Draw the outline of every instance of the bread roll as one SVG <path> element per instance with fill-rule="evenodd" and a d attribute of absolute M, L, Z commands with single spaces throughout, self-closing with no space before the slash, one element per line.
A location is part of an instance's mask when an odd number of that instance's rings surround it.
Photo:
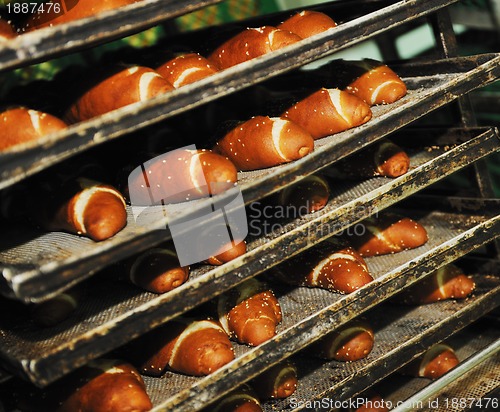
<path fill-rule="evenodd" d="M 152 410 L 152 404 L 146 391 L 144 383 L 137 370 L 127 363 L 111 360 L 95 360 L 75 373 L 72 384 L 72 394 L 63 401 L 56 412 L 71 412 L 80 411 L 103 412 L 140 412 Z"/>
<path fill-rule="evenodd" d="M 150 332 L 133 342 L 129 347 L 129 355 L 131 360 L 138 365 L 139 370 L 146 375 L 159 376 L 167 369 L 188 375 L 197 376 L 208 375 L 234 359 L 234 353 L 233 348 L 225 331 L 215 322 L 211 320 L 194 320 L 182 318 L 178 318 Z"/>
<path fill-rule="evenodd" d="M 203 411 L 210 412 L 262 412 L 262 410 L 259 399 L 254 391 L 249 385 L 244 384 L 232 391 L 216 402 L 213 406 L 203 409 Z"/>
<path fill-rule="evenodd" d="M 372 116 L 370 108 L 367 104 L 358 98 L 344 91 L 337 89 L 328 89 L 322 88 L 294 105 L 285 111 L 282 115 L 282 117 L 290 120 L 297 124 L 310 133 L 313 138 L 317 139 L 341 132 L 363 124 L 370 120 Z"/>
<path fill-rule="evenodd" d="M 217 301 L 217 309 L 219 322 L 228 335 L 241 343 L 247 344 L 251 346 L 256 346 L 270 339 L 276 335 L 276 326 L 282 321 L 282 315 L 280 306 L 278 301 L 271 290 L 263 283 L 255 279 L 250 279 L 224 294 L 220 295 Z"/>
<path fill-rule="evenodd" d="M 417 305 L 431 303 L 447 299 L 463 299 L 470 295 L 475 290 L 475 284 L 473 280 L 465 275 L 457 266 L 450 264 L 436 270 L 431 274 L 420 281 L 406 289 L 401 293 L 396 296 L 395 300 L 404 304 Z"/>
<path fill-rule="evenodd" d="M 246 253 L 247 249 L 245 241 L 234 242 L 233 240 L 230 248 L 218 254 L 207 259 L 206 263 L 211 265 L 218 266 L 228 262 Z"/>
<path fill-rule="evenodd" d="M 427 242 L 428 236 L 424 227 L 412 219 L 391 214 L 387 214 L 376 219 L 372 217 L 368 218 L 363 221 L 365 232 L 359 236 L 353 235 L 351 240 L 359 254 L 364 257 L 395 253 L 421 246 Z"/>
<path fill-rule="evenodd" d="M 433 346 L 420 357 L 402 368 L 399 373 L 416 377 L 422 377 L 430 379 L 436 379 L 442 376 L 450 370 L 457 366 L 460 362 L 452 347 L 442 343 Z"/>
<path fill-rule="evenodd" d="M 237 171 L 233 163 L 225 157 L 207 150 L 194 150 L 183 148 L 168 152 L 154 158 L 133 170 L 128 177 L 128 188 L 131 204 L 138 206 L 148 206 L 154 204 L 165 204 L 182 202 L 205 197 L 223 192 L 234 186 L 237 180 Z"/>
<path fill-rule="evenodd" d="M 363 259 L 355 250 L 349 247 L 340 247 L 327 241 L 319 244 L 309 249 L 297 256 L 285 261 L 272 270 L 271 268 L 271 273 L 279 280 L 289 284 L 311 287 L 316 287 L 326 289 L 335 292 L 348 294 L 353 292 L 373 280 Z"/>
<path fill-rule="evenodd" d="M 70 317 L 72 313 L 76 310 L 80 302 L 82 295 L 82 291 L 81 287 L 74 287 L 46 301 L 34 305 L 31 310 L 31 316 L 35 323 L 43 327 L 52 327 L 62 322 Z"/>
<path fill-rule="evenodd" d="M 22 107 L 18 107 L 5 110 L 0 113 L 0 123 L 2 126 L 0 130 L 0 152 L 14 146 L 27 142 L 39 139 L 46 135 L 58 132 L 67 128 L 66 123 L 56 117 L 46 113 Z"/>
<path fill-rule="evenodd" d="M 290 31 L 302 38 L 310 37 L 336 27 L 337 25 L 334 20 L 327 15 L 321 12 L 305 10 L 294 15 L 277 26 L 278 29 Z"/>
<path fill-rule="evenodd" d="M 302 158 L 314 150 L 314 142 L 310 134 L 298 125 L 286 119 L 256 116 L 233 129 L 217 142 L 213 150 L 229 158 L 239 170 L 246 171 L 260 169 L 278 165 Z"/>
<path fill-rule="evenodd" d="M 356 361 L 365 358 L 372 351 L 374 343 L 374 333 L 369 324 L 361 320 L 355 320 L 344 325 L 329 333 L 318 341 L 314 343 L 307 348 L 307 352 L 324 359 L 331 360 L 335 360 L 345 362 Z"/>
<path fill-rule="evenodd" d="M 287 46 L 301 40 L 300 37 L 286 30 L 280 30 L 275 27 L 269 26 L 264 26 L 257 28 L 249 28 L 231 38 L 213 51 L 208 58 L 211 63 L 220 70 L 228 68 Z"/>
<path fill-rule="evenodd" d="M 295 216 L 300 216 L 318 211 L 324 208 L 328 202 L 330 194 L 330 190 L 328 181 L 320 175 L 310 175 L 302 179 L 298 182 L 283 189 L 275 197 L 276 202 L 287 209 L 290 208 L 298 212 L 293 215 Z"/>
<path fill-rule="evenodd" d="M 8 21 L 4 20 L 0 17 L 0 43 L 9 39 L 11 39 L 17 36 L 17 34 L 11 25 L 10 25 Z"/>
<path fill-rule="evenodd" d="M 250 382 L 251 386 L 254 388 L 260 399 L 281 399 L 289 397 L 296 391 L 298 383 L 298 376 L 297 369 L 291 361 L 287 360 L 272 367 L 261 374 Z"/>
<path fill-rule="evenodd" d="M 70 123 L 74 123 L 90 119 L 131 104 L 145 101 L 173 89 L 173 86 L 156 72 L 150 68 L 139 66 L 133 66 L 124 69 L 122 68 L 117 69 L 112 75 L 107 74 L 101 77 L 84 90 L 72 105 L 70 106 L 65 115 L 65 119 Z"/>
<path fill-rule="evenodd" d="M 128 270 L 130 281 L 134 284 L 150 292 L 160 294 L 165 293 L 178 287 L 187 281 L 189 274 L 189 267 L 181 267 L 175 251 L 162 247 L 157 247 L 146 251 L 128 260 L 126 266 Z"/>
<path fill-rule="evenodd" d="M 28 19 L 25 24 L 25 29 L 28 31 L 41 28 L 60 24 L 87 17 L 94 16 L 105 11 L 111 10 L 140 1 L 142 0 L 52 0 L 53 6 L 49 8 L 37 8 L 37 12 Z"/>
<path fill-rule="evenodd" d="M 163 64 L 156 69 L 157 72 L 171 84 L 172 84 L 175 89 L 202 79 L 216 73 L 218 71 L 216 67 L 211 64 L 207 59 L 196 53 L 188 53 L 176 57 Z"/>

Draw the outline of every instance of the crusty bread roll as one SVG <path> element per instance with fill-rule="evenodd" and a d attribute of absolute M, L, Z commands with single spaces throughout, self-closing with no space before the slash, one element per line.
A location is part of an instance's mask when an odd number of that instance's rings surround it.
<path fill-rule="evenodd" d="M 74 374 L 71 381 L 72 389 L 72 394 L 63 401 L 56 412 L 70 412 L 81 411 L 104 412 L 144 412 L 152 409 L 152 404 L 146 391 L 144 382 L 135 368 L 126 363 L 113 360 L 96 360 L 90 362 Z"/>
<path fill-rule="evenodd" d="M 348 157 L 335 164 L 334 168 L 340 172 L 342 176 L 354 178 L 363 178 L 379 176 L 394 178 L 404 175 L 408 172 L 410 165 L 410 159 L 407 153 L 400 147 L 387 139 L 382 139 L 367 148 Z"/>
<path fill-rule="evenodd" d="M 149 68 L 140 66 L 134 66 L 123 69 L 119 67 L 111 76 L 107 73 L 89 86 L 80 95 L 71 105 L 66 112 L 64 118 L 70 123 L 74 123 L 87 120 L 114 110 L 131 104 L 145 101 L 173 89 L 173 86 L 155 71 Z"/>
<path fill-rule="evenodd" d="M 358 252 L 363 257 L 380 255 L 400 252 L 404 250 L 416 248 L 426 243 L 428 239 L 427 230 L 420 224 L 412 219 L 392 214 L 386 214 L 378 218 L 369 217 L 362 222 L 365 232 L 359 236 L 353 234 L 350 239 Z"/>
<path fill-rule="evenodd" d="M 442 376 L 450 370 L 457 366 L 460 362 L 453 349 L 449 345 L 442 343 L 433 346 L 421 356 L 403 367 L 400 371 L 400 373 L 416 377 L 422 377 L 430 379 L 436 379 Z"/>
<path fill-rule="evenodd" d="M 136 285 L 150 292 L 160 294 L 165 293 L 178 287 L 187 281 L 189 274 L 189 267 L 181 267 L 177 255 L 173 250 L 163 247 L 157 247 L 148 250 L 127 260 L 125 264 L 131 282 Z"/>
<path fill-rule="evenodd" d="M 34 213 L 34 219 L 45 229 L 51 231 L 57 231 L 61 230 L 88 237 L 95 241 L 101 241 L 110 238 L 120 231 L 127 224 L 127 216 L 125 200 L 119 191 L 114 187 L 82 178 L 72 182 L 54 193 L 45 193 Z"/>
<path fill-rule="evenodd" d="M 238 64 L 277 50 L 301 40 L 297 35 L 285 30 L 280 30 L 275 27 L 269 26 L 264 26 L 257 28 L 249 28 L 231 38 L 218 47 L 208 56 L 208 60 L 216 67 L 220 70 L 229 68 Z"/>
<path fill-rule="evenodd" d="M 274 366 L 262 373 L 251 381 L 249 381 L 261 400 L 270 399 L 281 399 L 289 397 L 296 391 L 298 383 L 298 376 L 297 369 L 291 360 L 287 360 Z"/>
<path fill-rule="evenodd" d="M 17 34 L 13 28 L 9 23 L 8 21 L 4 20 L 0 17 L 0 43 L 3 41 L 13 38 L 17 36 Z"/>
<path fill-rule="evenodd" d="M 176 57 L 168 61 L 157 68 L 156 71 L 171 84 L 176 88 L 195 82 L 211 75 L 217 72 L 217 68 L 210 63 L 207 59 L 196 53 L 187 53 Z"/>
<path fill-rule="evenodd" d="M 283 189 L 273 197 L 274 201 L 279 205 L 284 207 L 288 212 L 290 208 L 294 211 L 293 216 L 300 216 L 318 211 L 324 208 L 328 202 L 330 194 L 329 182 L 322 175 L 310 175 L 305 177 L 298 182 Z"/>
<path fill-rule="evenodd" d="M 5 150 L 16 145 L 39 139 L 43 136 L 63 130 L 67 127 L 66 123 L 56 117 L 46 113 L 22 107 L 18 107 L 5 110 L 0 113 L 0 123 L 2 126 L 0 130 L 0 151 Z"/>
<path fill-rule="evenodd" d="M 415 305 L 431 303 L 447 299 L 463 299 L 470 295 L 475 290 L 475 285 L 474 281 L 463 273 L 458 267 L 452 264 L 449 264 L 438 269 L 431 274 L 415 284 L 407 288 L 401 293 L 396 296 L 395 301 L 401 303 Z"/>
<path fill-rule="evenodd" d="M 96 15 L 105 11 L 114 9 L 137 2 L 142 0 L 52 0 L 53 7 L 40 9 L 25 22 L 25 29 L 29 31 L 32 30 L 50 26 L 69 22 L 75 20 Z"/>
<path fill-rule="evenodd" d="M 247 384 L 243 384 L 220 399 L 213 405 L 202 410 L 205 412 L 262 412 L 260 401 L 254 390 Z"/>
<path fill-rule="evenodd" d="M 72 313 L 76 310 L 80 302 L 83 293 L 81 287 L 74 287 L 74 288 L 67 290 L 48 300 L 34 305 L 31 309 L 31 316 L 37 325 L 44 327 L 52 327 L 62 322 L 70 317 Z"/>
<path fill-rule="evenodd" d="M 241 343 L 247 344 L 251 346 L 256 346 L 268 340 L 276 335 L 276 328 L 282 319 L 281 309 L 278 301 L 271 290 L 263 283 L 255 279 L 249 279 L 228 292 L 219 296 L 217 300 L 217 309 L 219 322 L 228 335 Z"/>
<path fill-rule="evenodd" d="M 208 375 L 234 359 L 234 351 L 228 336 L 217 322 L 210 320 L 195 320 L 183 318 L 178 318 L 138 338 L 129 347 L 129 357 L 144 375 L 159 376 L 168 368 L 173 371 L 193 376 L 201 376 Z"/>
<path fill-rule="evenodd" d="M 184 148 L 171 151 L 156 157 L 136 168 L 128 175 L 128 191 L 132 205 L 144 205 L 177 203 L 205 197 L 223 192 L 233 187 L 237 181 L 237 171 L 233 163 L 225 157 L 208 150 L 193 150 Z"/>
<path fill-rule="evenodd" d="M 354 320 L 344 325 L 329 333 L 316 342 L 311 345 L 307 348 L 307 352 L 324 359 L 331 360 L 335 360 L 345 362 L 356 361 L 365 358 L 372 351 L 374 343 L 374 333 L 371 327 L 367 322 L 360 320 Z"/>
<path fill-rule="evenodd" d="M 228 262 L 246 253 L 247 249 L 246 242 L 244 241 L 240 241 L 236 242 L 233 240 L 230 248 L 207 259 L 206 262 L 211 265 L 218 266 Z"/>
<path fill-rule="evenodd" d="M 215 144 L 213 150 L 229 158 L 239 170 L 246 171 L 270 167 L 300 159 L 313 151 L 314 147 L 314 141 L 310 134 L 301 127 L 287 119 L 256 116 L 234 128 Z"/>
<path fill-rule="evenodd" d="M 327 136 L 364 124 L 371 119 L 372 115 L 370 108 L 367 104 L 358 98 L 344 91 L 337 89 L 330 89 L 322 88 L 294 105 L 285 111 L 281 116 L 294 122 L 310 133 L 314 139 L 318 139 Z"/>
<path fill-rule="evenodd" d="M 321 12 L 305 10 L 294 15 L 277 26 L 278 29 L 290 31 L 302 38 L 307 38 L 333 28 L 337 26 L 334 20 L 327 15 Z"/>
<path fill-rule="evenodd" d="M 271 270 L 272 275 L 285 283 L 303 286 L 323 288 L 335 292 L 350 294 L 373 280 L 363 259 L 355 250 L 350 247 L 340 247 L 327 241 L 325 241 L 286 261 Z"/>

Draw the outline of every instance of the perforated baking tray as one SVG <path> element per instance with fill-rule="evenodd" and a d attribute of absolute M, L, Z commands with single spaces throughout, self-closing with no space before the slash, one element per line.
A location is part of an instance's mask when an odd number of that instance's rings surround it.
<path fill-rule="evenodd" d="M 167 20 L 196 10 L 206 6 L 218 3 L 222 0 L 144 0 L 140 2 L 105 12 L 97 16 L 87 18 L 26 33 L 11 40 L 3 41 L 0 45 L 0 71 L 14 68 L 38 62 L 61 54 L 77 51 L 84 47 L 90 47 L 138 32 L 154 26 Z"/>
<path fill-rule="evenodd" d="M 393 255 L 367 259 L 370 270 L 376 280 L 352 294 L 345 296 L 319 290 L 308 290 L 309 300 L 304 301 L 297 292 L 275 288 L 285 312 L 284 321 L 276 338 L 254 349 L 247 351 L 243 357 L 207 378 L 197 381 L 197 386 L 178 393 L 170 402 L 186 405 L 187 410 L 193 406 L 193 394 L 203 389 L 208 399 L 229 390 L 234 383 L 256 374 L 264 368 L 295 352 L 325 332 L 349 320 L 389 297 L 424 274 L 479 247 L 500 233 L 499 203 L 495 201 L 476 202 L 455 200 L 455 211 L 444 211 L 405 213 L 419 219 L 429 232 L 429 242 L 420 248 Z M 184 310 L 183 302 L 197 299 L 197 305 L 201 304 L 202 296 L 219 288 L 219 279 L 212 280 L 207 293 L 198 288 L 198 283 L 174 292 L 175 300 L 143 293 L 125 284 L 118 286 L 115 281 L 94 278 L 88 288 L 91 292 L 71 319 L 55 328 L 41 330 L 19 314 L 12 313 L 11 318 L 2 320 L 2 328 L 0 332 L 0 356 L 4 367 L 14 374 L 20 375 L 42 386 L 141 334 Z M 228 373 L 234 376 L 234 380 L 220 379 Z M 439 207 L 439 202 L 432 202 L 435 207 Z"/>

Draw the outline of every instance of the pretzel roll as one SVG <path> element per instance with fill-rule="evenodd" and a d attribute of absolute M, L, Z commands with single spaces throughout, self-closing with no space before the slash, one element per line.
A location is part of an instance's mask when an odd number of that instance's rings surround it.
<path fill-rule="evenodd" d="M 299 181 L 299 182 L 287 187 L 280 191 L 276 197 L 277 203 L 282 206 L 288 208 L 290 207 L 299 212 L 294 215 L 299 216 L 315 212 L 324 208 L 329 200 L 330 190 L 328 181 L 323 177 L 319 175 L 309 175 Z"/>
<path fill-rule="evenodd" d="M 125 69 L 120 69 L 112 75 L 98 80 L 88 87 L 84 91 L 69 108 L 65 114 L 65 118 L 68 122 L 73 123 L 84 121 L 134 103 L 142 102 L 173 89 L 173 86 L 156 72 L 150 68 L 139 66 L 133 66 Z"/>
<path fill-rule="evenodd" d="M 399 371 L 403 374 L 418 377 L 422 377 L 430 379 L 436 379 L 442 376 L 450 370 L 457 366 L 460 362 L 452 348 L 445 344 L 441 343 L 433 346 L 422 356 L 411 362 Z"/>
<path fill-rule="evenodd" d="M 209 55 L 208 60 L 216 67 L 220 70 L 229 68 L 238 64 L 266 54 L 277 50 L 301 40 L 297 35 L 285 30 L 280 30 L 275 27 L 269 26 L 264 26 L 257 28 L 248 28 L 242 32 L 231 38 L 217 48 Z"/>
<path fill-rule="evenodd" d="M 150 292 L 160 294 L 170 291 L 186 282 L 189 276 L 189 267 L 181 267 L 179 261 L 175 252 L 166 248 L 154 248 L 140 254 L 127 262 L 129 277 L 132 283 Z"/>
<path fill-rule="evenodd" d="M 337 26 L 334 20 L 327 15 L 316 11 L 305 10 L 296 14 L 277 26 L 277 29 L 286 30 L 295 34 L 302 38 L 307 38 L 333 28 Z"/>
<path fill-rule="evenodd" d="M 310 133 L 314 139 L 318 139 L 327 136 L 364 124 L 371 119 L 372 114 L 369 106 L 357 97 L 338 89 L 330 89 L 322 88 L 311 95 L 300 101 L 285 111 L 281 116 L 294 122 Z"/>
<path fill-rule="evenodd" d="M 270 167 L 300 159 L 314 150 L 314 142 L 310 134 L 301 127 L 287 119 L 256 116 L 236 127 L 219 140 L 213 149 L 217 152 L 228 157 L 239 170 L 246 171 Z"/>
<path fill-rule="evenodd" d="M 137 2 L 142 0 L 52 0 L 53 7 L 37 8 L 36 12 L 29 18 L 25 24 L 25 29 L 29 31 L 32 30 L 55 25 L 69 22 L 87 17 L 95 16 L 100 13 Z"/>
<path fill-rule="evenodd" d="M 208 408 L 205 408 L 204 411 L 217 412 L 262 412 L 260 402 L 254 390 L 248 384 L 244 384 L 223 397 L 214 405 Z"/>
<path fill-rule="evenodd" d="M 5 150 L 13 146 L 39 139 L 43 136 L 63 130 L 67 127 L 66 123 L 56 117 L 46 113 L 22 107 L 18 107 L 8 109 L 0 113 L 0 123 L 2 126 L 0 130 L 0 151 Z"/>
<path fill-rule="evenodd" d="M 66 386 L 71 385 L 72 393 L 61 404 L 56 412 L 90 411 L 95 412 L 140 412 L 152 410 L 152 404 L 146 392 L 145 385 L 137 370 L 132 366 L 123 362 L 112 360 L 97 360 L 91 362 L 74 374 L 70 382 L 66 382 Z"/>
<path fill-rule="evenodd" d="M 348 85 L 345 90 L 361 99 L 369 105 L 388 104 L 395 102 L 407 94 L 407 88 L 405 84 L 397 74 L 390 68 L 386 65 L 373 59 L 365 59 L 361 62 L 351 63 L 360 67 L 363 72 L 360 76 Z"/>
<path fill-rule="evenodd" d="M 246 253 L 247 249 L 245 241 L 234 242 L 233 240 L 230 248 L 218 254 L 207 259 L 206 263 L 211 265 L 218 266 L 228 262 Z"/>
<path fill-rule="evenodd" d="M 363 259 L 355 250 L 350 247 L 338 249 L 338 246 L 327 241 L 309 249 L 297 256 L 285 261 L 272 270 L 272 274 L 285 283 L 302 286 L 323 288 L 335 292 L 348 294 L 353 292 L 373 280 Z"/>
<path fill-rule="evenodd" d="M 78 179 L 59 193 L 52 194 L 52 198 L 44 200 L 40 211 L 35 216 L 35 220 L 47 230 L 54 231 L 62 230 L 71 233 L 86 236 L 95 241 L 100 241 L 110 238 L 120 231 L 127 224 L 127 215 L 125 201 L 120 192 L 111 186 L 84 179 Z"/>
<path fill-rule="evenodd" d="M 4 20 L 0 17 L 0 43 L 1 43 L 6 40 L 13 38 L 17 36 L 17 34 L 13 28 L 9 23 L 8 21 Z"/>
<path fill-rule="evenodd" d="M 251 346 L 256 346 L 268 340 L 276 335 L 276 326 L 282 321 L 282 315 L 280 306 L 278 301 L 271 290 L 269 290 L 265 284 L 255 279 L 250 279 L 231 290 L 227 293 L 220 295 L 217 302 L 218 319 L 223 328 L 229 336 L 241 343 L 247 344 Z"/>
<path fill-rule="evenodd" d="M 171 84 L 176 88 L 195 82 L 211 75 L 217 72 L 217 68 L 210 63 L 207 59 L 196 53 L 188 53 L 176 57 L 163 64 L 156 69 L 157 72 Z"/>
<path fill-rule="evenodd" d="M 378 219 L 372 218 L 368 218 L 362 222 L 366 230 L 362 235 L 358 236 L 352 235 L 352 241 L 360 255 L 364 257 L 395 253 L 421 246 L 427 242 L 428 236 L 424 227 L 412 219 L 391 214 L 387 214 Z"/>
<path fill-rule="evenodd" d="M 431 303 L 447 299 L 463 299 L 470 295 L 475 290 L 475 284 L 473 280 L 465 275 L 457 266 L 450 264 L 438 269 L 428 276 L 405 290 L 394 299 L 398 302 L 411 305 L 417 305 Z"/>
<path fill-rule="evenodd" d="M 192 320 L 179 318 L 156 329 L 141 337 L 131 345 L 132 350 L 130 355 L 137 363 L 141 372 L 147 375 L 160 376 L 167 367 L 173 371 L 193 376 L 202 376 L 210 374 L 234 359 L 234 353 L 233 348 L 225 331 L 213 320 Z"/>
<path fill-rule="evenodd" d="M 232 162 L 225 157 L 207 150 L 193 150 L 184 148 L 171 151 L 156 157 L 136 168 L 128 176 L 128 191 L 132 205 L 145 205 L 177 203 L 205 197 L 223 192 L 234 186 L 237 180 L 237 171 Z"/>
<path fill-rule="evenodd" d="M 75 311 L 78 306 L 82 296 L 82 289 L 77 287 L 64 292 L 63 292 L 51 299 L 34 305 L 31 310 L 31 316 L 37 325 L 44 327 L 52 327 L 64 321 Z"/>
<path fill-rule="evenodd" d="M 260 399 L 282 399 L 291 396 L 296 390 L 298 382 L 297 370 L 295 366 L 291 361 L 287 360 L 270 368 L 251 381 L 252 388 L 254 388 Z"/>
<path fill-rule="evenodd" d="M 308 352 L 323 359 L 340 361 L 345 362 L 356 361 L 365 358 L 372 351 L 374 343 L 374 333 L 371 327 L 366 322 L 359 320 L 355 320 L 329 333 L 318 341 L 313 344 L 308 348 Z"/>

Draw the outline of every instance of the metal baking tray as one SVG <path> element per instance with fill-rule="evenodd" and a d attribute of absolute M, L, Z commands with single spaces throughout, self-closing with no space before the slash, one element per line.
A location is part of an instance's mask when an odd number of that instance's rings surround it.
<path fill-rule="evenodd" d="M 279 333 L 274 339 L 252 350 L 242 347 L 246 353 L 237 360 L 209 377 L 199 380 L 193 388 L 186 385 L 168 401 L 190 410 L 197 401 L 203 402 L 203 397 L 192 396 L 202 389 L 208 398 L 223 394 L 237 381 L 256 374 L 262 369 L 297 351 L 325 332 L 355 317 L 389 297 L 418 278 L 488 242 L 500 233 L 499 201 L 491 201 L 453 200 L 455 211 L 414 212 L 405 214 L 419 219 L 429 232 L 430 241 L 420 248 L 392 255 L 366 259 L 370 269 L 376 280 L 350 295 L 339 295 L 327 291 L 301 288 L 295 289 L 274 287 L 284 311 L 284 321 L 280 326 Z M 87 297 L 71 319 L 52 329 L 38 329 L 18 311 L 11 311 L 13 315 L 3 321 L 0 336 L 0 357 L 4 368 L 11 373 L 25 378 L 40 386 L 44 386 L 81 365 L 123 344 L 172 317 L 184 300 L 200 303 L 205 293 L 194 285 L 176 293 L 182 297 L 177 302 L 161 297 L 153 297 L 125 284 L 117 286 L 116 280 L 103 279 L 92 278 Z M 220 379 L 227 374 L 234 375 L 234 379 Z M 218 288 L 218 279 L 212 282 L 213 288 Z M 309 296 L 307 302 L 300 296 Z M 438 202 L 433 203 L 439 208 Z"/>
<path fill-rule="evenodd" d="M 239 179 L 244 200 L 248 204 L 299 179 L 303 175 L 311 174 L 417 119 L 421 116 L 451 101 L 461 94 L 467 93 L 470 89 L 494 80 L 495 76 L 500 75 L 500 55 L 483 55 L 456 61 L 456 66 L 450 61 L 434 61 L 434 75 L 409 77 L 405 78 L 410 90 L 407 96 L 394 104 L 374 108 L 374 118 L 363 126 L 319 140 L 313 153 L 293 163 L 255 172 L 241 173 Z M 94 273 L 108 264 L 167 239 L 170 235 L 165 229 L 166 221 L 165 217 L 158 217 L 155 222 L 147 225 L 136 225 L 130 215 L 128 226 L 113 238 L 97 244 L 86 239 L 60 233 L 45 234 L 28 229 L 15 228 L 16 238 L 21 230 L 24 241 L 16 247 L 5 243 L 10 237 L 5 235 L 0 256 L 3 265 L 0 286 L 1 293 L 27 301 L 41 300 Z M 219 204 L 227 204 L 235 192 L 179 206 L 177 214 L 170 213 L 171 221 L 185 219 L 215 201 Z M 403 66 L 401 70 L 415 70 L 414 66 Z M 45 152 L 39 150 L 37 155 L 44 159 Z M 426 63 L 424 70 L 429 70 Z"/>
<path fill-rule="evenodd" d="M 364 397 L 363 392 L 379 379 L 386 378 L 373 388 L 392 409 L 405 399 L 405 393 L 421 389 L 430 383 L 429 379 L 408 377 L 394 372 L 409 361 L 422 353 L 434 344 L 444 340 L 453 348 L 462 364 L 468 358 L 487 348 L 498 339 L 498 330 L 484 325 L 481 331 L 474 324 L 461 331 L 460 330 L 484 314 L 494 305 L 491 300 L 494 295 L 480 297 L 484 302 L 445 302 L 417 307 L 413 309 L 383 305 L 364 316 L 373 324 L 375 331 L 375 344 L 373 350 L 366 359 L 350 363 L 320 361 L 310 357 L 303 356 L 294 358 L 300 377 L 297 391 L 289 399 L 265 402 L 264 411 L 291 410 L 330 410 L 322 406 L 344 401 L 356 396 Z M 465 398 L 478 397 L 494 387 L 498 382 L 498 369 L 494 378 L 494 362 L 490 362 L 483 370 L 488 369 L 491 381 L 479 378 L 483 385 L 463 385 L 463 380 L 461 390 Z M 407 410 L 420 410 L 415 403 L 410 402 L 399 405 Z M 480 275 L 476 277 L 480 283 L 483 278 Z M 497 281 L 496 293 L 497 299 L 499 290 Z M 401 388 L 390 390 L 397 385 Z"/>
<path fill-rule="evenodd" d="M 118 9 L 105 12 L 99 15 L 26 33 L 0 44 L 0 71 L 11 69 L 45 60 L 58 55 L 77 51 L 85 47 L 89 47 L 130 35 L 154 26 L 165 21 L 210 5 L 218 3 L 222 0 L 144 0 L 138 3 L 125 6 Z"/>
<path fill-rule="evenodd" d="M 101 144 L 158 122 L 287 71 L 291 70 L 372 37 L 380 33 L 432 12 L 457 0 L 434 0 L 430 1 L 404 0 L 384 7 L 379 10 L 343 23 L 333 30 L 308 38 L 282 49 L 222 71 L 202 80 L 164 94 L 148 101 L 128 106 L 88 121 L 77 124 L 61 132 L 47 136 L 40 140 L 12 149 L 0 155 L 0 189 L 89 148 Z M 458 95 L 466 93 L 482 84 L 482 76 L 476 76 L 475 71 L 468 73 L 481 82 L 470 89 L 465 84 L 476 80 L 462 78 L 458 80 L 457 76 L 447 79 L 452 82 L 447 89 Z M 445 93 L 443 104 L 455 98 Z M 481 69 L 489 73 L 488 64 Z M 493 71 L 497 73 L 498 61 Z M 429 111 L 425 109 L 419 116 Z M 436 66 L 436 74 L 440 73 Z"/>
<path fill-rule="evenodd" d="M 396 377 L 389 377 L 380 384 L 383 399 L 390 401 L 394 406 L 399 404 L 397 412 L 409 407 L 413 410 L 442 412 L 452 409 L 457 411 L 471 410 L 473 406 L 478 410 L 496 411 L 495 404 L 498 400 L 498 390 L 500 386 L 500 357 L 498 352 L 500 343 L 498 329 L 484 321 L 446 340 L 455 350 L 461 364 L 445 377 L 432 382 L 426 379 L 406 379 L 400 376 Z"/>

